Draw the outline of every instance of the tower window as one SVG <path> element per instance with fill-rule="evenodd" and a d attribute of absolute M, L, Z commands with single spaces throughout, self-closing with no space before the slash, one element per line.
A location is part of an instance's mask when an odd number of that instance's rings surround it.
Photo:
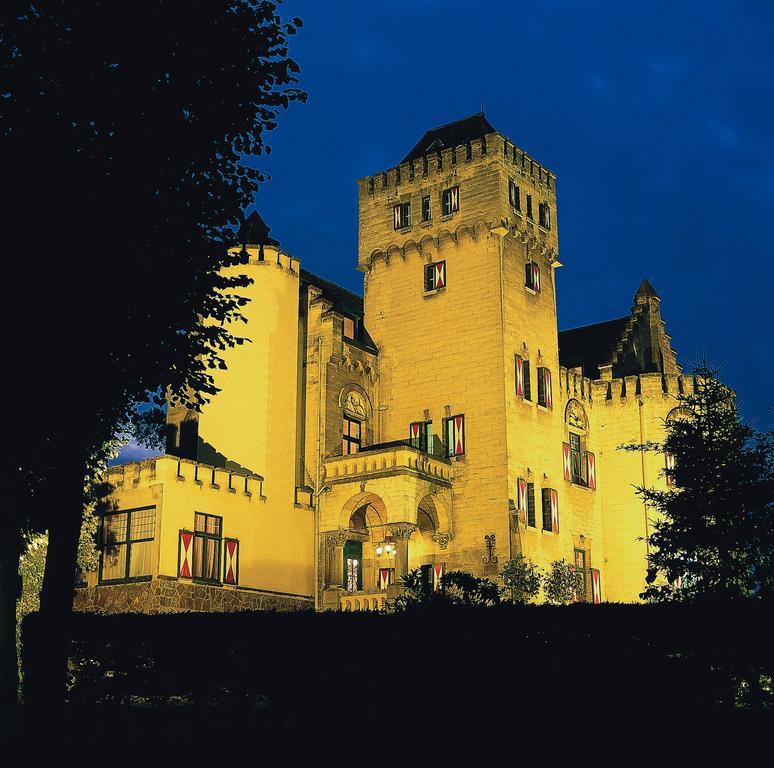
<path fill-rule="evenodd" d="M 536 527 L 536 515 L 535 492 L 534 483 L 527 483 L 527 525 L 529 526 Z"/>
<path fill-rule="evenodd" d="M 509 179 L 509 200 L 510 204 L 515 210 L 519 211 L 521 210 L 520 193 L 520 189 L 512 179 Z"/>
<path fill-rule="evenodd" d="M 526 194 L 526 209 L 527 207 L 526 214 L 527 218 L 531 220 L 533 219 L 532 196 L 531 194 Z"/>
<path fill-rule="evenodd" d="M 550 206 L 545 202 L 541 202 L 539 205 L 539 225 L 546 229 L 551 229 L 551 219 Z"/>
<path fill-rule="evenodd" d="M 362 425 L 360 421 L 344 416 L 343 423 L 343 434 L 342 451 L 343 455 L 349 455 L 359 453 L 362 442 Z"/>
<path fill-rule="evenodd" d="M 343 317 L 343 338 L 348 339 L 354 340 L 356 337 L 356 322 L 353 318 Z"/>
<path fill-rule="evenodd" d="M 581 443 L 581 435 L 571 432 L 569 434 L 570 458 L 570 466 L 572 481 L 573 483 L 585 485 L 583 461 L 583 453 Z"/>
<path fill-rule="evenodd" d="M 516 354 L 515 361 L 516 394 L 529 402 L 531 398 L 530 368 L 529 360 L 525 360 L 520 356 Z"/>
<path fill-rule="evenodd" d="M 536 292 L 540 292 L 540 271 L 538 266 L 535 262 L 529 261 L 525 263 L 525 287 L 526 287 Z"/>
<path fill-rule="evenodd" d="M 445 260 L 434 263 L 425 266 L 424 277 L 424 287 L 425 291 L 431 291 L 445 288 L 446 284 Z"/>
<path fill-rule="evenodd" d="M 459 187 L 458 185 L 443 191 L 442 198 L 442 209 L 443 215 L 448 215 L 457 212 L 459 209 Z"/>
<path fill-rule="evenodd" d="M 422 207 L 422 221 L 426 222 L 431 220 L 431 215 L 430 196 L 423 196 L 421 201 Z"/>
<path fill-rule="evenodd" d="M 552 393 L 551 372 L 549 368 L 545 367 L 538 367 L 538 405 L 550 409 L 552 408 Z"/>
<path fill-rule="evenodd" d="M 394 229 L 398 230 L 406 228 L 411 225 L 411 210 L 410 203 L 401 203 L 394 206 Z"/>

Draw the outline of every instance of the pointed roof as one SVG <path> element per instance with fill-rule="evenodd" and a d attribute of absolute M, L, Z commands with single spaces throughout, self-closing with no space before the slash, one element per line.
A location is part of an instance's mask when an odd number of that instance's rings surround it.
<path fill-rule="evenodd" d="M 239 229 L 238 238 L 239 242 L 251 245 L 279 245 L 278 241 L 268 236 L 271 228 L 267 225 L 258 212 L 255 209 L 243 222 Z"/>
<path fill-rule="evenodd" d="M 612 358 L 616 344 L 626 329 L 630 317 L 624 317 L 577 328 L 560 331 L 558 335 L 560 365 L 567 368 L 582 367 L 584 375 L 595 379 L 599 377 L 599 366 L 609 364 Z"/>
<path fill-rule="evenodd" d="M 488 134 L 497 132 L 486 118 L 482 111 L 468 117 L 428 130 L 403 159 L 400 163 L 404 163 L 422 156 L 433 151 L 439 151 L 444 148 L 457 146 L 482 137 Z"/>
<path fill-rule="evenodd" d="M 659 294 L 656 291 L 650 282 L 645 277 L 641 283 L 634 297 L 647 297 L 660 298 Z"/>

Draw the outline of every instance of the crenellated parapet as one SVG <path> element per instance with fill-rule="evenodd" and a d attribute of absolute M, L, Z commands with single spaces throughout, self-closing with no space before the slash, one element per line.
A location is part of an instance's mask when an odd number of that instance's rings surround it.
<path fill-rule="evenodd" d="M 298 280 L 300 272 L 299 260 L 278 246 L 270 245 L 257 245 L 247 244 L 243 246 L 236 246 L 228 250 L 230 255 L 241 260 L 241 264 L 246 264 L 250 266 L 254 266 L 280 269 L 285 271 L 291 276 Z M 240 264 L 230 269 L 238 271 Z"/>
<path fill-rule="evenodd" d="M 264 490 L 264 479 L 261 475 L 241 473 L 174 456 L 164 455 L 155 458 L 113 466 L 106 473 L 104 479 L 117 490 L 124 490 L 146 488 L 165 482 L 189 483 L 209 493 L 237 494 L 261 501 L 265 501 Z"/>

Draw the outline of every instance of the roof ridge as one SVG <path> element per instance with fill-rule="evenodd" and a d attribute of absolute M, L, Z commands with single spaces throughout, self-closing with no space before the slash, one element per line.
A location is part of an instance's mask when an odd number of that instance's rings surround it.
<path fill-rule="evenodd" d="M 604 325 L 609 323 L 618 322 L 630 319 L 631 315 L 621 316 L 623 317 L 614 318 L 604 321 L 600 321 L 583 326 L 579 326 L 558 331 L 558 333 L 565 333 L 577 330 L 582 330 L 590 328 L 597 326 Z"/>
<path fill-rule="evenodd" d="M 301 271 L 301 275 L 314 280 L 317 280 L 328 284 L 362 302 L 364 296 L 351 290 L 317 274 L 302 268 Z"/>

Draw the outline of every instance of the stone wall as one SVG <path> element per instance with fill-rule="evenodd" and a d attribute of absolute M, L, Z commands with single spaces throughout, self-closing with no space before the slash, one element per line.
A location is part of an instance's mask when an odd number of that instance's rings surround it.
<path fill-rule="evenodd" d="M 311 598 L 250 590 L 227 588 L 179 581 L 170 577 L 143 582 L 95 586 L 76 590 L 74 600 L 74 611 L 105 613 L 171 613 L 181 611 L 226 612 L 249 610 L 276 611 L 302 610 L 313 607 Z"/>

